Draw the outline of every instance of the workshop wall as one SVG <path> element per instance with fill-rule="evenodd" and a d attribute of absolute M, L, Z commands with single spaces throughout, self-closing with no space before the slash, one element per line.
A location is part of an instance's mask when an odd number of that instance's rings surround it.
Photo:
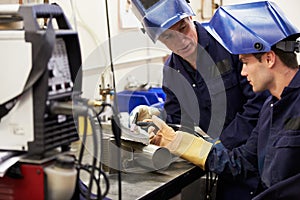
<path fill-rule="evenodd" d="M 112 56 L 113 64 L 115 69 L 116 87 L 118 91 L 123 90 L 128 81 L 132 83 L 136 82 L 138 84 L 147 82 L 153 85 L 160 85 L 162 76 L 161 72 L 162 62 L 162 57 L 170 52 L 160 43 L 155 45 L 150 41 L 147 36 L 140 31 L 140 24 L 135 18 L 128 7 L 126 0 L 108 0 L 108 12 L 112 49 Z M 101 76 L 104 76 L 106 80 L 111 78 L 109 74 L 111 62 L 110 63 L 108 33 L 106 4 L 106 0 L 91 0 L 87 1 L 75 0 L 53 0 L 49 2 L 55 2 L 62 6 L 67 15 L 79 33 L 82 51 L 84 76 L 83 83 L 84 96 L 91 98 L 97 98 Z M 190 0 L 196 15 L 194 19 L 200 21 L 207 21 L 213 13 L 211 6 L 211 0 Z M 289 0 L 288 2 L 280 0 L 274 0 L 285 12 L 291 20 L 300 28 L 300 20 L 297 20 L 298 16 L 295 14 L 300 4 L 299 0 Z M 215 3 L 220 5 L 222 1 L 224 5 L 239 3 L 252 2 L 256 0 L 214 0 Z"/>
<path fill-rule="evenodd" d="M 80 40 L 83 63 L 83 96 L 90 98 L 98 98 L 99 83 L 101 85 L 101 77 L 105 78 L 105 87 L 110 83 L 111 75 L 110 71 L 111 63 L 111 59 L 115 70 L 116 88 L 118 91 L 123 90 L 128 82 L 139 84 L 148 83 L 152 85 L 161 85 L 162 73 L 163 57 L 170 53 L 161 43 L 153 44 L 146 35 L 141 32 L 139 23 L 128 8 L 127 0 L 107 0 L 108 14 L 106 11 L 106 0 L 90 0 L 86 1 L 78 0 L 49 0 L 49 3 L 56 3 L 60 5 L 69 19 L 74 28 L 78 31 Z M 208 20 L 213 13 L 211 6 L 212 0 L 190 0 L 196 15 L 194 19 L 202 22 Z M 293 23 L 300 28 L 300 22 L 299 17 L 296 13 L 300 5 L 300 1 L 296 0 L 283 1 L 281 0 L 272 0 L 281 7 Z M 214 0 L 214 3 L 226 5 L 240 3 L 253 2 L 258 0 Z M 109 19 L 112 56 L 110 56 L 107 19 Z M 40 0 L 23 0 L 22 3 L 27 3 L 36 2 L 40 3 L 46 1 Z M 2 0 L 1 3 L 17 3 L 21 0 Z"/>
<path fill-rule="evenodd" d="M 53 0 L 50 2 L 55 2 L 62 6 L 65 12 L 73 24 L 74 28 L 78 30 L 81 43 L 83 62 L 83 92 L 85 97 L 94 98 L 98 97 L 99 84 L 101 84 L 101 76 L 107 80 L 105 86 L 110 83 L 110 68 L 112 63 L 115 69 L 116 87 L 118 91 L 123 90 L 129 79 L 138 83 L 143 83 L 148 82 L 156 85 L 161 83 L 161 77 L 162 57 L 170 52 L 161 44 L 154 45 L 140 29 L 140 24 L 126 6 L 126 0 L 111 0 L 107 1 L 110 35 L 111 40 L 112 62 L 110 61 L 110 53 L 108 35 L 107 15 L 106 8 L 106 1 L 92 0 L 87 1 L 73 0 L 69 1 L 63 0 Z"/>

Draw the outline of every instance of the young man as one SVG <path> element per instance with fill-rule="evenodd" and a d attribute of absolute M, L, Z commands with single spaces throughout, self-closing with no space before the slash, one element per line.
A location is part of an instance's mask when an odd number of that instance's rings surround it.
<path fill-rule="evenodd" d="M 226 148 L 231 149 L 245 143 L 257 122 L 258 114 L 268 93 L 256 94 L 252 91 L 251 85 L 247 81 L 245 77 L 241 76 L 242 65 L 239 61 L 238 56 L 230 54 L 222 45 L 205 30 L 201 24 L 192 20 L 194 13 L 188 4 L 185 0 L 172 0 L 152 1 L 132 0 L 133 10 L 137 17 L 141 21 L 146 32 L 154 43 L 159 41 L 166 45 L 172 52 L 164 66 L 163 73 L 163 89 L 166 94 L 166 100 L 164 104 L 164 110 L 166 113 L 165 121 L 168 123 L 179 124 L 194 130 L 194 125 L 197 125 L 211 136 L 215 138 L 219 136 Z M 256 173 L 249 173 L 247 179 L 233 178 L 228 175 L 222 175 L 218 177 L 218 184 L 223 185 L 217 188 L 217 197 L 220 199 L 239 200 L 240 196 L 244 196 L 244 200 L 252 198 L 258 184 L 258 178 Z M 151 118 L 152 113 L 159 113 L 152 108 L 144 106 L 137 106 L 130 115 L 134 116 L 138 112 L 138 120 L 141 121 L 147 118 Z"/>
<path fill-rule="evenodd" d="M 257 125 L 244 145 L 230 150 L 223 146 L 222 142 L 211 143 L 181 131 L 176 132 L 157 117 L 152 117 L 153 121 L 160 129 L 155 135 L 151 132 L 151 143 L 169 148 L 173 153 L 182 157 L 207 170 L 220 174 L 231 174 L 235 176 L 245 176 L 249 173 L 258 172 L 260 176 L 260 186 L 258 193 L 264 191 L 254 199 L 299 199 L 300 177 L 300 160 L 296 158 L 300 153 L 300 74 L 296 56 L 294 51 L 299 51 L 300 44 L 296 40 L 300 35 L 300 31 L 285 18 L 284 14 L 275 4 L 268 2 L 257 2 L 245 4 L 221 7 L 209 23 L 204 26 L 224 47 L 234 54 L 238 54 L 243 66 L 242 75 L 246 77 L 255 92 L 270 91 L 271 95 L 263 105 Z M 221 24 L 227 24 L 222 28 Z"/>

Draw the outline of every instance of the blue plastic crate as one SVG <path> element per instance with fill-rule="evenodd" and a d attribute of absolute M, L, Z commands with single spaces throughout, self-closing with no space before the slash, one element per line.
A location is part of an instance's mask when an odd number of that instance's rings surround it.
<path fill-rule="evenodd" d="M 127 91 L 129 90 L 119 92 L 117 93 L 118 103 L 118 107 L 120 112 L 126 112 L 130 113 L 136 106 L 141 105 L 153 106 L 159 108 L 163 107 L 163 103 L 161 100 L 162 98 L 163 102 L 165 100 L 165 96 L 163 92 L 163 91 L 158 88 L 151 88 L 150 90 L 146 91 Z"/>
<path fill-rule="evenodd" d="M 166 95 L 163 90 L 162 88 L 158 87 L 153 87 L 151 88 L 147 91 L 152 92 L 153 92 L 157 94 L 158 96 L 158 97 L 162 98 L 163 101 L 165 101 L 166 97 Z"/>

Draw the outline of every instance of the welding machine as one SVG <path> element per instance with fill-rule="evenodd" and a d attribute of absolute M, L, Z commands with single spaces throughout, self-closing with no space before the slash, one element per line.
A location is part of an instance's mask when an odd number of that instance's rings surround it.
<path fill-rule="evenodd" d="M 61 8 L 55 4 L 29 4 L 25 5 L 0 5 L 0 39 L 1 69 L 0 78 L 1 82 L 0 107 L 0 150 L 21 152 L 25 155 L 21 160 L 8 170 L 4 177 L 0 178 L 0 199 L 48 199 L 53 193 L 49 185 L 49 172 L 59 156 L 68 152 L 71 143 L 79 139 L 76 124 L 76 119 L 71 106 L 67 112 L 58 108 L 53 113 L 53 105 L 66 104 L 74 105 L 74 98 L 80 99 L 82 78 L 81 63 L 81 55 L 78 34 L 71 27 Z M 69 185 L 69 191 L 73 191 L 75 187 L 74 183 Z"/>
<path fill-rule="evenodd" d="M 1 69 L 0 78 L 1 82 L 0 105 L 0 149 L 2 150 L 23 151 L 30 155 L 37 154 L 42 154 L 58 147 L 65 149 L 74 141 L 79 139 L 74 120 L 72 115 L 58 114 L 52 113 L 49 107 L 53 102 L 67 102 L 72 101 L 72 98 L 81 93 L 81 81 L 82 77 L 81 66 L 81 55 L 78 34 L 71 27 L 62 10 L 58 5 L 50 4 L 40 4 L 32 5 L 28 4 L 15 7 L 4 5 L 3 9 L 0 7 L 0 24 L 11 23 L 20 23 L 21 27 L 4 29 L 0 30 L 0 39 Z M 5 12 L 5 8 L 13 8 Z"/>

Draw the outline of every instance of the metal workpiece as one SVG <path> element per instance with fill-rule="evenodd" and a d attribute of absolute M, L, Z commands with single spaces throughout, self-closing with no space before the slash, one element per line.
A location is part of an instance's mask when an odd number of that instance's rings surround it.
<path fill-rule="evenodd" d="M 84 153 L 82 163 L 88 163 L 96 157 L 99 164 L 109 180 L 109 187 L 108 194 L 104 196 L 109 199 L 118 199 L 121 195 L 122 199 L 168 199 L 180 193 L 182 189 L 188 186 L 204 175 L 204 172 L 198 167 L 171 154 L 169 150 L 165 148 L 150 144 L 145 144 L 141 142 L 144 137 L 149 141 L 149 136 L 146 131 L 144 136 L 132 131 L 127 127 L 121 125 L 128 124 L 128 120 L 121 117 L 120 127 L 122 130 L 121 143 L 120 147 L 117 143 L 112 132 L 112 124 L 106 122 L 101 125 L 101 137 L 96 138 L 100 150 L 100 154 L 93 154 L 94 139 L 90 133 L 81 138 L 86 140 L 84 144 L 86 150 Z M 82 172 L 79 177 L 83 182 L 87 182 L 91 178 Z M 108 188 L 104 183 L 105 178 L 101 178 L 99 184 L 101 188 Z M 95 187 L 90 187 L 92 193 L 97 193 Z M 73 149 L 79 149 L 72 145 Z M 122 187 L 120 190 L 120 184 Z"/>
<path fill-rule="evenodd" d="M 135 152 L 144 151 L 148 150 L 148 145 L 140 145 L 130 144 L 136 147 L 127 147 L 127 141 L 122 140 L 122 163 L 125 168 L 121 171 L 122 181 L 122 200 L 145 199 L 168 199 L 180 193 L 182 189 L 186 187 L 204 175 L 205 173 L 202 169 L 180 158 L 172 156 L 172 160 L 168 166 L 164 168 L 156 170 L 145 168 L 146 163 L 152 161 L 153 155 L 152 153 L 166 153 L 164 150 L 155 148 L 150 151 L 149 158 L 145 155 L 136 157 L 132 151 L 135 149 Z M 108 146 L 113 146 L 115 151 L 117 150 L 115 145 L 113 143 L 113 139 L 107 131 L 108 126 L 104 128 L 103 145 L 101 156 L 102 156 L 102 162 L 107 164 L 113 162 L 117 164 L 116 152 L 111 151 Z M 106 197 L 110 199 L 118 199 L 118 177 L 117 170 L 111 166 L 106 166 L 104 170 L 109 178 L 110 186 L 109 192 Z M 86 144 L 87 151 L 84 153 L 83 162 L 88 163 L 94 158 L 91 154 L 92 138 L 89 134 L 87 137 Z M 77 146 L 81 143 L 73 143 L 72 148 L 76 153 L 79 149 Z M 90 179 L 84 172 L 80 176 L 83 181 Z M 147 160 L 142 162 L 141 160 L 136 160 L 142 158 Z M 131 150 L 123 150 L 126 148 Z M 126 155 L 128 159 L 124 159 Z"/>
<path fill-rule="evenodd" d="M 144 145 L 136 144 L 133 145 L 129 143 L 129 144 L 133 149 L 133 158 L 136 164 L 137 162 L 138 166 L 140 166 L 150 170 L 158 170 L 167 168 L 171 163 L 172 161 L 172 155 L 168 149 L 166 148 L 150 144 L 145 146 Z"/>
<path fill-rule="evenodd" d="M 149 172 L 158 170 L 165 169 L 171 164 L 173 156 L 167 148 L 157 146 L 152 144 L 146 145 L 140 143 L 129 141 L 121 140 L 121 150 L 117 147 L 113 138 L 109 138 L 104 141 L 104 147 L 108 148 L 108 150 L 103 149 L 103 152 L 106 152 L 108 154 L 102 154 L 102 158 L 108 163 L 104 163 L 106 168 L 105 168 L 109 173 L 113 173 L 117 170 L 128 172 L 140 173 L 143 172 Z M 119 167 L 118 160 L 116 160 L 119 149 L 121 154 L 121 163 Z"/>

